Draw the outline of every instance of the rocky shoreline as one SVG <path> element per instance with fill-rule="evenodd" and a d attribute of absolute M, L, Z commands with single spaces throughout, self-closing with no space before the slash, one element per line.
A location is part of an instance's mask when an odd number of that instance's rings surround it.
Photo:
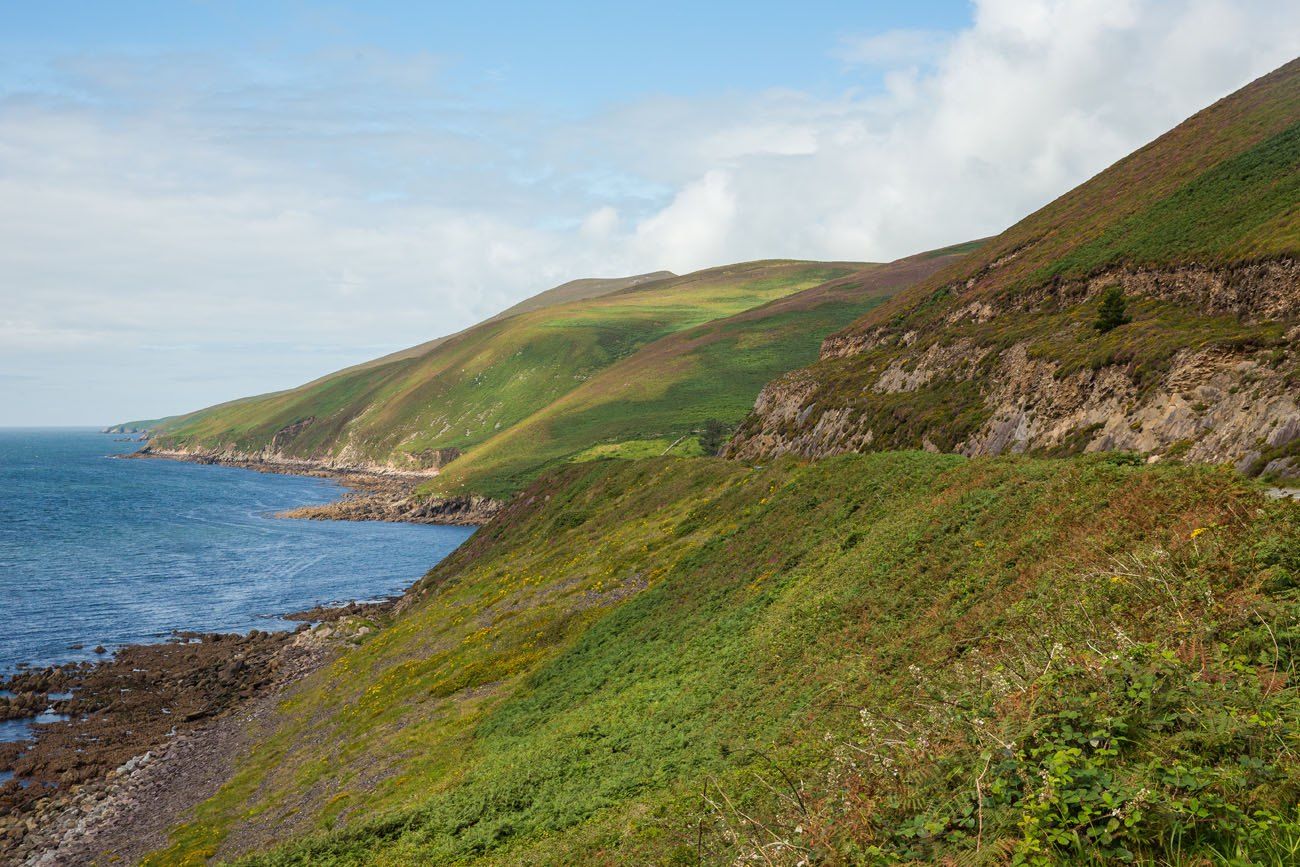
<path fill-rule="evenodd" d="M 290 632 L 251 632 L 247 635 L 178 633 L 169 643 L 127 646 L 110 659 L 19 671 L 0 683 L 12 696 L 0 697 L 0 709 L 30 717 L 29 708 L 47 707 L 61 719 L 32 725 L 34 740 L 0 744 L 0 767 L 11 769 L 12 777 L 0 784 L 0 863 L 38 865 L 130 863 L 166 843 L 166 832 L 194 805 L 219 789 L 254 720 L 271 716 L 278 701 L 294 683 L 373 630 L 396 600 L 314 610 L 288 617 L 318 622 Z"/>
<path fill-rule="evenodd" d="M 301 507 L 279 513 L 279 517 L 314 520 L 378 521 L 469 526 L 486 523 L 500 511 L 505 503 L 491 498 L 469 495 L 441 498 L 416 497 L 413 492 L 416 486 L 431 477 L 426 473 L 411 473 L 385 469 L 332 466 L 308 461 L 273 461 L 195 452 L 146 448 L 120 457 L 127 459 L 164 459 L 192 463 L 237 467 L 265 473 L 308 476 L 332 479 L 349 488 L 350 492 L 334 503 Z"/>
<path fill-rule="evenodd" d="M 500 511 L 504 504 L 496 500 L 475 496 L 424 499 L 411 496 L 408 492 L 399 492 L 388 490 L 363 490 L 348 494 L 342 499 L 333 503 L 301 507 L 278 513 L 277 517 L 314 520 L 330 520 L 379 521 L 472 526 L 486 523 Z"/>
<path fill-rule="evenodd" d="M 215 793 L 227 777 L 255 722 L 271 718 L 280 699 L 305 676 L 378 627 L 401 597 L 384 601 L 320 607 L 284 616 L 303 623 L 293 632 L 177 633 L 166 643 L 130 645 L 104 660 L 21 670 L 0 681 L 0 720 L 30 720 L 32 738 L 0 745 L 0 865 L 129 864 L 166 844 L 166 835 L 189 808 Z M 411 492 L 428 475 L 270 462 L 155 450 L 146 447 L 121 458 L 159 458 L 337 480 L 351 490 L 338 502 L 289 510 L 282 517 L 324 520 L 375 520 L 438 524 L 476 525 L 491 519 L 505 504 L 483 497 L 418 500 Z"/>

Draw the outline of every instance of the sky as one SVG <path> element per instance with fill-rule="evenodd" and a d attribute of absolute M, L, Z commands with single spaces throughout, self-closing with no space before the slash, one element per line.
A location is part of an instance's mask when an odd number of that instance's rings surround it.
<path fill-rule="evenodd" d="M 524 2 L 18 2 L 0 3 L 0 425 L 96 425 L 158 417 L 295 385 L 336 369 L 461 329 L 539 291 L 573 278 L 698 268 L 759 258 L 889 260 L 923 250 L 997 233 L 1205 106 L 1294 57 L 1300 44 L 1300 5 L 1291 0 L 979 0 L 968 2 Z"/>

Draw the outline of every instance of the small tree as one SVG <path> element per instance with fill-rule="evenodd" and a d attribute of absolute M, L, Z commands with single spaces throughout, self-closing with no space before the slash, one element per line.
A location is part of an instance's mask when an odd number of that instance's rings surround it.
<path fill-rule="evenodd" d="M 1103 296 L 1094 326 L 1100 333 L 1106 333 L 1115 328 L 1131 321 L 1131 317 L 1126 314 L 1126 301 L 1123 290 L 1117 285 L 1107 290 Z"/>
<path fill-rule="evenodd" d="M 726 426 L 720 421 L 716 419 L 710 419 L 705 422 L 703 429 L 698 438 L 699 445 L 706 455 L 716 455 L 722 447 L 727 430 Z"/>

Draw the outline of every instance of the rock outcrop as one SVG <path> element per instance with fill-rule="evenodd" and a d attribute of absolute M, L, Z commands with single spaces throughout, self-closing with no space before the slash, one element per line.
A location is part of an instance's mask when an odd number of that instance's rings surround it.
<path fill-rule="evenodd" d="M 479 525 L 491 520 L 504 505 L 501 501 L 479 496 L 468 496 L 423 498 L 411 495 L 393 496 L 387 492 L 350 494 L 338 502 L 317 506 L 305 506 L 280 513 L 279 517 L 315 520 L 367 520 L 454 525 Z"/>
<path fill-rule="evenodd" d="M 827 339 L 818 365 L 786 375 L 763 389 L 750 416 L 724 451 L 726 456 L 755 460 L 791 453 L 811 458 L 875 448 L 934 448 L 943 441 L 947 449 L 974 456 L 1016 452 L 1068 453 L 1107 450 L 1137 451 L 1157 460 L 1164 457 L 1233 464 L 1245 472 L 1283 479 L 1300 476 L 1300 267 L 1291 259 L 1220 268 L 1114 269 L 1085 279 L 1044 285 L 1036 290 L 965 299 L 963 293 L 977 288 L 977 278 L 956 287 L 947 314 L 919 324 L 906 318 Z M 1158 364 L 1145 364 L 1135 353 L 1101 364 L 1066 364 L 1050 347 L 1078 345 L 1087 338 L 1089 326 L 1061 325 L 1061 316 L 1117 284 L 1132 298 L 1149 297 L 1187 310 L 1194 319 L 1186 324 L 1189 345 Z M 901 433 L 897 407 L 952 393 L 948 416 L 978 421 L 956 430 L 945 421 Z M 1047 329 L 1007 346 L 994 343 L 1000 318 L 1041 314 Z M 1214 317 L 1282 336 L 1268 341 L 1207 338 L 1200 323 Z"/>
<path fill-rule="evenodd" d="M 359 520 L 476 526 L 490 520 L 503 506 L 502 501 L 480 496 L 426 497 L 414 494 L 414 486 L 437 474 L 436 470 L 417 472 L 403 471 L 386 464 L 352 463 L 298 459 L 267 452 L 251 455 L 233 450 L 214 451 L 161 448 L 150 445 L 124 458 L 161 458 L 195 463 L 231 466 L 263 472 L 313 476 L 335 479 L 354 490 L 337 502 L 297 508 L 281 513 L 281 517 L 317 520 Z M 440 449 L 443 453 L 458 452 L 454 449 Z M 443 454 L 449 460 L 456 456 Z"/>
<path fill-rule="evenodd" d="M 230 447 L 206 448 L 193 448 L 152 441 L 134 455 L 140 457 L 160 457 L 195 463 L 234 466 L 266 472 L 313 475 L 355 475 L 409 477 L 427 478 L 438 475 L 441 468 L 460 454 L 456 449 L 429 450 L 422 458 L 411 458 L 402 462 L 377 462 L 347 454 L 336 457 L 304 458 L 284 452 L 274 443 L 261 451 L 250 452 Z"/>

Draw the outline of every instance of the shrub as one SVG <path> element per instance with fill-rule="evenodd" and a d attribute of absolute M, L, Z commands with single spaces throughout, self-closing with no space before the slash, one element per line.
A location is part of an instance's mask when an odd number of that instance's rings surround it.
<path fill-rule="evenodd" d="M 716 419 L 709 419 L 704 425 L 699 437 L 699 446 L 706 455 L 717 455 L 723 444 L 728 430 L 724 423 Z"/>
<path fill-rule="evenodd" d="M 1131 321 L 1131 317 L 1126 312 L 1126 301 L 1122 288 L 1115 286 L 1107 290 L 1103 295 L 1094 327 L 1103 334 Z"/>

